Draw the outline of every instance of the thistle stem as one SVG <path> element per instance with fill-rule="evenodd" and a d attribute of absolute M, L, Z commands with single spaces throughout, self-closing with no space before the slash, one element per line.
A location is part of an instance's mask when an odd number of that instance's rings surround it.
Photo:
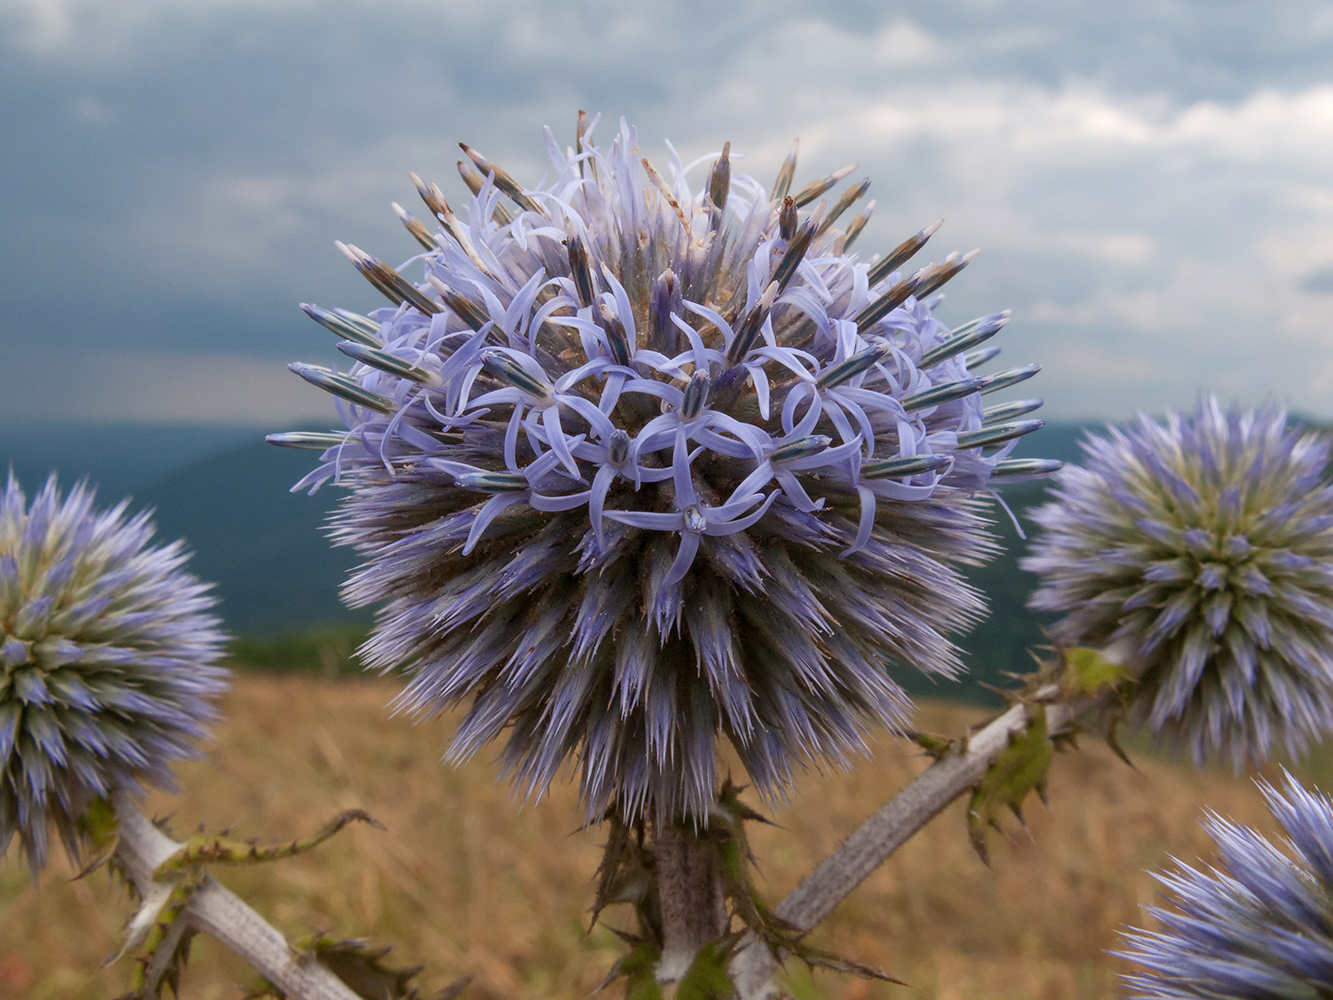
<path fill-rule="evenodd" d="M 658 827 L 655 833 L 654 851 L 663 929 L 663 949 L 657 972 L 658 981 L 665 983 L 679 980 L 689 968 L 700 948 L 723 937 L 727 933 L 728 925 L 720 859 L 715 844 L 688 827 L 671 824 Z"/>
<path fill-rule="evenodd" d="M 209 935 L 240 956 L 291 1000 L 358 1000 L 357 994 L 316 959 L 299 953 L 276 928 L 212 877 L 205 875 L 178 918 L 192 929 Z M 139 920 L 154 920 L 162 903 L 171 895 L 173 884 L 154 877 L 157 868 L 183 846 L 162 832 L 138 810 L 129 794 L 119 790 L 114 797 L 119 836 L 113 859 L 135 885 L 141 900 L 140 912 L 130 923 L 131 934 Z"/>
<path fill-rule="evenodd" d="M 922 773 L 857 829 L 779 904 L 776 914 L 802 932 L 810 931 L 881 864 L 950 803 L 980 781 L 995 758 L 1008 746 L 1010 737 L 1024 730 L 1031 718 L 1027 703 L 1018 703 L 968 739 L 964 752 L 949 752 Z M 772 980 L 779 967 L 778 958 L 751 934 L 740 945 L 729 969 L 742 1000 L 762 1000 L 776 992 Z M 1047 723 L 1052 734 L 1068 728 L 1075 717 L 1092 704 L 1091 699 L 1047 705 Z M 1054 697 L 1058 691 L 1052 686 L 1037 692 L 1036 701 Z"/>

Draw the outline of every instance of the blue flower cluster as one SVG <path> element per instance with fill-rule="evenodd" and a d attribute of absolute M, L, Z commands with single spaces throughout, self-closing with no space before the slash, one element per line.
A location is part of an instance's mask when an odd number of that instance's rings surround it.
<path fill-rule="evenodd" d="M 1162 425 L 1142 416 L 1134 425 L 1085 442 L 1085 467 L 1069 466 L 1057 475 L 1053 500 L 1034 515 L 1043 529 L 1022 566 L 1043 576 L 1031 606 L 1065 614 L 1050 630 L 1062 644 L 1114 647 L 1134 679 L 1133 710 L 1152 730 L 1189 748 L 1200 765 L 1213 753 L 1229 757 L 1239 769 L 1247 758 L 1263 759 L 1276 742 L 1295 754 L 1333 726 L 1333 487 L 1326 479 L 1329 444 L 1317 433 L 1288 428 L 1285 413 L 1275 408 L 1225 411 L 1212 396 L 1201 398 L 1192 417 L 1171 412 Z"/>
<path fill-rule="evenodd" d="M 106 512 L 94 510 L 92 492 L 80 484 L 62 498 L 53 476 L 30 503 L 11 474 L 0 500 L 0 854 L 16 834 L 35 872 L 46 863 L 48 828 L 53 825 L 72 856 L 79 852 L 81 821 L 91 803 L 119 789 L 133 791 L 145 784 L 172 787 L 171 762 L 192 755 L 192 744 L 216 716 L 212 701 L 225 689 L 227 672 L 217 665 L 224 638 L 210 612 L 215 603 L 206 586 L 182 569 L 187 557 L 181 542 L 158 548 L 149 545 L 154 530 L 146 512 L 126 518 L 126 501 Z"/>
<path fill-rule="evenodd" d="M 1181 864 L 1178 872 L 1155 875 L 1170 895 L 1174 906 L 1145 908 L 1162 926 L 1160 931 L 1133 930 L 1127 934 L 1129 949 L 1121 955 L 1148 970 L 1126 976 L 1124 981 L 1138 1000 L 1316 1000 L 1333 994 L 1333 800 L 1320 793 L 1306 791 L 1288 774 L 1284 792 L 1262 781 L 1258 784 L 1287 837 L 1281 847 L 1248 828 L 1211 813 L 1203 825 L 1218 846 L 1218 865 L 1204 872 Z"/>
<path fill-rule="evenodd" d="M 393 305 L 367 316 L 306 305 L 307 313 L 341 337 L 350 372 L 293 364 L 296 373 L 336 396 L 346 432 L 272 435 L 275 444 L 322 449 L 322 461 L 298 488 L 336 479 L 351 489 L 334 531 L 367 558 L 344 590 L 352 605 L 385 602 L 363 656 L 373 668 L 407 667 L 413 676 L 401 703 L 422 713 L 470 702 L 449 752 L 463 758 L 507 731 L 502 762 L 528 794 L 540 794 L 567 760 L 579 761 L 586 814 L 703 816 L 714 797 L 717 735 L 726 735 L 763 793 L 780 793 L 800 760 L 840 759 L 861 748 L 866 725 L 898 725 L 909 702 L 885 668 L 890 660 L 947 677 L 960 668 L 946 633 L 974 622 L 984 605 L 951 564 L 982 560 L 994 550 L 974 496 L 999 479 L 1046 474 L 1056 463 L 1008 459 L 1039 399 L 984 408 L 980 397 L 1033 376 L 1037 365 L 977 376 L 1009 314 L 995 313 L 951 330 L 935 317 L 936 289 L 973 259 L 955 254 L 911 273 L 901 269 L 936 229 L 931 226 L 872 264 L 848 252 L 869 213 L 835 225 L 867 189 L 862 182 L 828 205 L 826 199 L 846 170 L 791 193 L 794 153 L 771 190 L 732 172 L 729 147 L 714 155 L 705 185 L 694 191 L 673 149 L 665 176 L 639 154 L 637 132 L 623 123 L 609 150 L 593 143 L 594 123 L 581 117 L 577 149 L 561 150 L 547 131 L 554 181 L 529 190 L 470 148 L 458 167 L 474 196 L 460 217 L 435 185 L 417 184 L 440 229 L 434 232 L 397 209 L 422 246 L 420 283 L 353 247 L 342 249 Z"/>

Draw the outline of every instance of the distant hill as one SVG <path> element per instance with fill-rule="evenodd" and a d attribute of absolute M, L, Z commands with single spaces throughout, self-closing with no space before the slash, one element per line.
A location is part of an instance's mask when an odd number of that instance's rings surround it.
<path fill-rule="evenodd" d="M 328 487 L 311 497 L 287 491 L 311 466 L 313 454 L 273 448 L 253 429 L 104 427 L 87 429 L 43 428 L 0 432 L 0 462 L 11 463 L 30 493 L 55 468 L 65 485 L 84 475 L 97 484 L 103 504 L 130 493 L 138 506 L 154 506 L 161 540 L 185 537 L 195 553 L 191 566 L 197 575 L 216 584 L 226 625 L 234 634 L 262 637 L 319 628 L 336 623 L 369 624 L 369 612 L 350 613 L 339 604 L 336 590 L 354 561 L 352 552 L 331 547 L 320 529 L 342 492 Z M 1030 662 L 1024 650 L 1043 641 L 1038 621 L 1023 606 L 1033 582 L 1015 564 L 1023 548 L 1007 515 L 996 506 L 993 514 L 1006 551 L 989 565 L 972 573 L 972 580 L 988 595 L 993 614 L 959 643 L 968 650 L 971 672 L 966 684 L 933 683 L 908 671 L 894 671 L 914 693 L 983 698 L 976 680 L 996 681 L 1000 670 L 1025 670 Z M 1084 425 L 1055 423 L 1022 444 L 1027 455 L 1074 460 Z M 1017 516 L 1039 501 L 1044 491 L 1040 483 L 1007 486 L 1002 493 Z"/>

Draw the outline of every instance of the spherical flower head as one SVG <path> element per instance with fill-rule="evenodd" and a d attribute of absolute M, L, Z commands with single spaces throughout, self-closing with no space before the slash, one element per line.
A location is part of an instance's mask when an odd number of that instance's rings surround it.
<path fill-rule="evenodd" d="M 1116 647 L 1136 683 L 1132 710 L 1158 734 L 1189 748 L 1200 765 L 1212 753 L 1230 758 L 1238 769 L 1247 758 L 1265 758 L 1275 739 L 1296 754 L 1333 723 L 1333 490 L 1324 480 L 1329 446 L 1317 435 L 1288 428 L 1283 410 L 1226 411 L 1210 396 L 1201 398 L 1192 417 L 1171 413 L 1161 425 L 1142 415 L 1133 425 L 1084 442 L 1085 465 L 1065 467 L 1055 479 L 1054 500 L 1033 514 L 1042 531 L 1022 565 L 1043 578 L 1030 606 L 1066 614 L 1050 630 L 1060 644 Z"/>
<path fill-rule="evenodd" d="M 1286 832 L 1283 844 L 1274 843 L 1253 830 L 1210 813 L 1203 826 L 1217 844 L 1219 857 L 1214 867 L 1202 871 L 1181 864 L 1176 873 L 1155 873 L 1155 877 L 1168 890 L 1174 908 L 1145 907 L 1162 926 L 1160 931 L 1131 930 L 1127 935 L 1128 950 L 1120 954 L 1148 971 L 1125 976 L 1125 983 L 1137 1000 L 1252 1000 L 1312 1000 L 1333 995 L 1333 874 L 1333 801 L 1322 793 L 1304 790 L 1288 773 L 1284 791 L 1259 781 L 1270 810 Z"/>
<path fill-rule="evenodd" d="M 995 478 L 1042 470 L 1005 459 L 1016 438 L 1041 422 L 1004 422 L 981 408 L 980 392 L 1026 379 L 1036 366 L 979 378 L 968 367 L 995 354 L 966 355 L 1005 325 L 1002 313 L 951 330 L 933 316 L 930 293 L 971 258 L 954 256 L 908 275 L 900 269 L 935 229 L 924 230 L 874 266 L 847 252 L 865 217 L 833 225 L 867 185 L 806 211 L 845 171 L 789 194 L 794 158 L 771 191 L 735 173 L 725 147 L 697 190 L 672 150 L 665 175 L 639 155 L 637 133 L 625 124 L 606 150 L 582 118 L 577 149 L 561 150 L 547 131 L 554 181 L 529 190 L 471 149 L 459 169 L 475 193 L 461 218 L 435 186 L 417 185 L 443 228 L 435 234 L 398 209 L 426 252 L 412 262 L 426 277 L 417 283 L 353 247 L 347 256 L 395 304 L 368 317 L 306 305 L 307 313 L 348 340 L 339 349 L 357 361 L 348 373 L 296 364 L 297 374 L 337 395 L 347 433 L 273 435 L 274 443 L 324 449 L 323 462 L 299 487 L 336 477 L 352 491 L 336 522 L 336 537 L 366 556 L 344 591 L 351 605 L 386 602 L 362 657 L 374 668 L 408 667 L 414 677 L 401 703 L 421 713 L 470 702 L 450 752 L 464 758 L 508 730 L 502 763 L 526 793 L 540 794 L 566 762 L 578 762 L 586 815 L 705 817 L 715 795 L 717 736 L 727 737 L 763 793 L 782 792 L 796 762 L 838 760 L 861 748 L 866 726 L 899 724 L 909 702 L 886 668 L 890 660 L 949 677 L 960 665 L 946 632 L 972 624 L 984 606 L 953 565 L 986 558 L 993 546 L 973 496 Z M 1040 404 L 1030 400 L 1002 410 L 1018 416 Z"/>
<path fill-rule="evenodd" d="M 148 545 L 153 529 L 146 512 L 126 518 L 127 501 L 104 513 L 93 509 L 93 493 L 80 483 L 62 498 L 53 475 L 29 504 L 12 474 L 0 499 L 0 854 L 15 835 L 35 874 L 46 861 L 48 828 L 53 825 L 71 856 L 77 856 L 81 843 L 80 823 L 92 803 L 118 789 L 134 792 L 146 784 L 172 787 L 171 761 L 192 754 L 192 743 L 217 716 L 211 701 L 225 688 L 226 671 L 216 665 L 223 641 L 207 586 L 181 569 L 187 558 L 181 541 L 161 548 Z"/>

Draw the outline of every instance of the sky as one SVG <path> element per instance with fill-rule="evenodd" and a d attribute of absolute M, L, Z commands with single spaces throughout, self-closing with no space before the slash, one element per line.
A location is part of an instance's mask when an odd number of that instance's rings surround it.
<path fill-rule="evenodd" d="M 769 184 L 794 137 L 802 142 L 797 184 L 856 160 L 878 206 L 857 248 L 867 255 L 944 216 L 925 257 L 982 247 L 938 311 L 948 323 L 1011 307 L 1003 359 L 1045 368 L 1022 392 L 1045 397 L 1047 419 L 1121 420 L 1136 411 L 1190 406 L 1202 389 L 1248 405 L 1274 399 L 1310 416 L 1333 419 L 1333 5 L 1302 0 L 933 0 L 922 2 L 779 0 L 452 3 L 438 0 L 0 0 L 0 423 L 212 423 L 274 428 L 334 420 L 329 398 L 285 370 L 287 361 L 339 361 L 330 336 L 298 311 L 301 300 L 366 311 L 381 302 L 332 245 L 339 238 L 397 264 L 417 250 L 388 206 L 395 200 L 423 215 L 406 173 L 412 169 L 463 201 L 454 163 L 463 139 L 528 183 L 546 172 L 542 126 L 571 143 L 578 108 L 602 113 L 606 135 L 622 115 L 638 126 L 643 154 L 664 159 L 669 138 L 687 161 L 732 143 L 737 168 Z"/>

